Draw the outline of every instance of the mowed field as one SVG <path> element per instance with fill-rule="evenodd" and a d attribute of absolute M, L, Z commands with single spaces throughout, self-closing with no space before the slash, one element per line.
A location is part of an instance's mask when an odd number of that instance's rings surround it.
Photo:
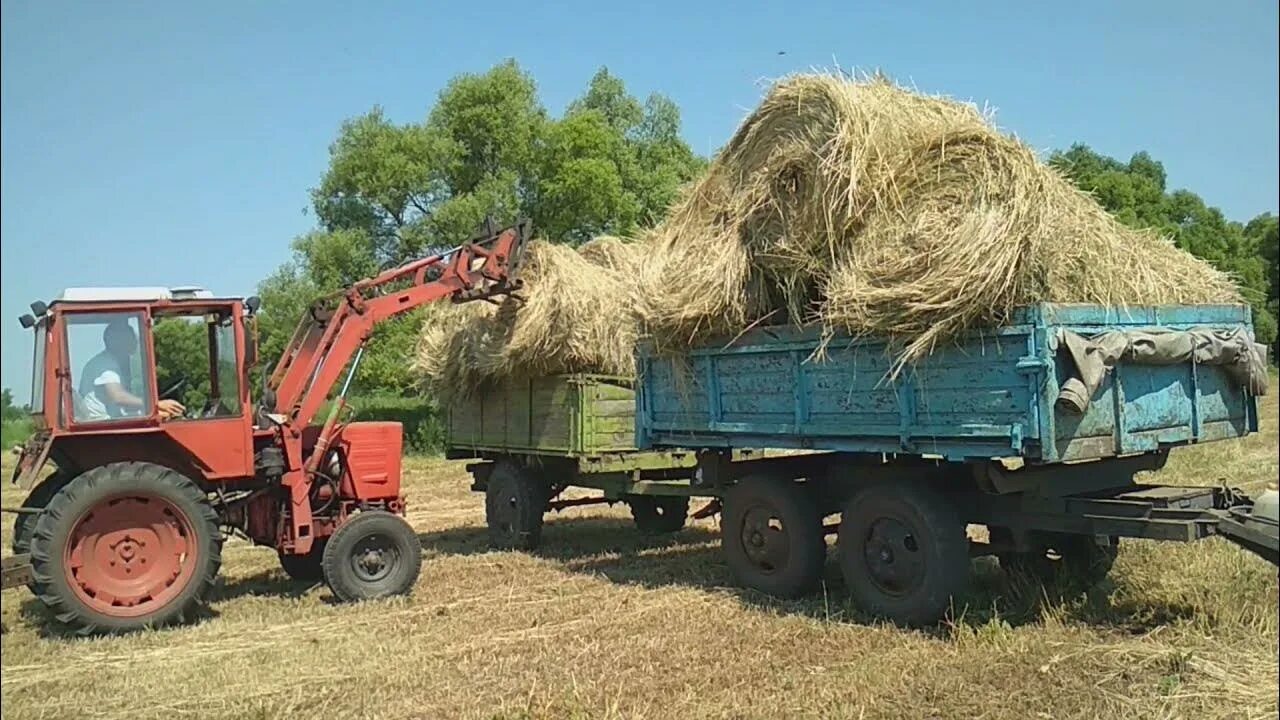
<path fill-rule="evenodd" d="M 923 632 L 872 622 L 847 603 L 837 569 L 829 562 L 824 593 L 799 602 L 780 602 L 732 587 L 719 554 L 716 519 L 701 520 L 670 539 L 645 538 L 634 531 L 625 507 L 586 507 L 551 517 L 538 554 L 487 552 L 481 498 L 472 494 L 461 463 L 411 458 L 406 470 L 411 522 L 420 533 L 425 555 L 423 573 L 411 598 L 351 606 L 333 605 L 327 589 L 290 582 L 278 568 L 274 552 L 231 540 L 224 551 L 223 579 L 203 620 L 191 626 L 116 638 L 68 639 L 48 630 L 41 607 L 24 588 L 4 592 L 1 685 L 4 718 L 271 718 L 297 715 L 339 718 L 829 718 L 1252 718 L 1277 716 L 1277 573 L 1271 566 L 1218 539 L 1187 545 L 1126 541 L 1110 581 L 1088 592 L 1008 576 L 990 559 L 974 560 L 975 590 L 953 620 Z M 1190 484 L 1230 483 L 1254 492 L 1277 478 L 1277 393 L 1265 399 L 1264 432 L 1245 441 L 1176 450 L 1158 480 Z M 4 505 L 17 505 L 22 493 L 5 485 Z M 6 516 L 2 543 L 8 553 L 11 516 Z"/>

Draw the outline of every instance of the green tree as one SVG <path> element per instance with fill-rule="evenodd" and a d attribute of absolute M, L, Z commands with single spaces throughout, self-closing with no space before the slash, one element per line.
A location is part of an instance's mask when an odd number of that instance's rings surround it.
<path fill-rule="evenodd" d="M 28 411 L 21 407 L 16 406 L 14 403 L 12 390 L 8 388 L 4 388 L 0 393 L 0 419 L 6 423 L 23 420 L 27 417 Z"/>
<path fill-rule="evenodd" d="M 489 215 L 503 223 L 530 216 L 540 237 L 577 244 L 598 234 L 628 234 L 660 219 L 681 185 L 696 175 L 702 164 L 681 138 L 679 109 L 667 98 L 652 94 L 643 104 L 628 93 L 622 81 L 603 68 L 594 75 L 583 95 L 571 102 L 562 118 L 552 118 L 542 105 L 533 78 L 510 59 L 483 73 L 458 75 L 445 87 L 422 122 L 399 125 L 388 120 L 379 107 L 344 123 L 330 149 L 330 164 L 311 196 L 319 227 L 293 242 L 293 258 L 260 285 L 262 350 L 268 364 L 278 357 L 306 306 L 314 299 L 390 265 L 459 244 Z M 408 366 L 422 318 L 420 312 L 376 328 L 356 379 L 360 392 L 412 393 L 415 383 Z"/>
<path fill-rule="evenodd" d="M 1244 296 L 1253 308 L 1256 335 L 1261 342 L 1272 344 L 1277 336 L 1275 246 L 1276 218 L 1269 214 L 1258 216 L 1247 225 L 1228 220 L 1218 208 L 1208 206 L 1199 195 L 1184 189 L 1167 192 L 1165 167 L 1145 152 L 1136 153 L 1127 163 L 1096 153 L 1086 145 L 1076 144 L 1065 151 L 1055 152 L 1049 162 L 1094 197 L 1120 221 L 1133 227 L 1150 227 L 1172 237 L 1177 246 L 1234 275 Z"/>
<path fill-rule="evenodd" d="M 153 339 L 156 363 L 156 388 L 161 392 L 185 378 L 186 384 L 179 399 L 191 408 L 200 409 L 211 395 L 208 330 L 203 318 L 168 317 L 158 319 L 153 327 Z"/>

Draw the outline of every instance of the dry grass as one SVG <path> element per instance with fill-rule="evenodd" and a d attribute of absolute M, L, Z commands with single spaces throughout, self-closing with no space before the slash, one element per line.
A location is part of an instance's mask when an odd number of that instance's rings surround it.
<path fill-rule="evenodd" d="M 270 551 L 230 542 L 210 618 L 193 626 L 120 638 L 73 640 L 44 635 L 42 610 L 24 589 L 4 593 L 1 685 L 4 718 L 274 718 L 306 713 L 333 717 L 498 718 L 767 718 L 788 717 L 913 718 L 1277 718 L 1277 577 L 1273 567 L 1219 540 L 1186 545 L 1126 542 L 1109 585 L 1086 595 L 1042 589 L 978 559 L 976 589 L 960 619 L 931 633 L 869 623 L 844 601 L 837 571 L 828 568 L 826 594 L 787 604 L 731 588 L 718 553 L 714 520 L 699 521 L 670 541 L 644 539 L 632 529 L 623 509 L 580 508 L 551 519 L 538 555 L 486 551 L 481 498 L 469 494 L 461 463 L 415 459 L 407 465 L 411 520 L 421 534 L 426 554 L 424 571 L 412 598 L 358 606 L 332 606 L 327 591 L 288 583 Z M 1255 491 L 1277 476 L 1277 399 L 1266 397 L 1261 435 L 1175 451 L 1160 481 L 1201 484 L 1225 479 Z M 21 495 L 5 485 L 4 504 L 16 503 Z"/>

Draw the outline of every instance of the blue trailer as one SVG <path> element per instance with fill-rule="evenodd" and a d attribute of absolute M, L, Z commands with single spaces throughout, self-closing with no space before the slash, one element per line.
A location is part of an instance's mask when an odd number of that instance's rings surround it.
<path fill-rule="evenodd" d="M 1098 576 L 1109 569 L 1120 536 L 1187 541 L 1218 534 L 1277 562 L 1277 531 L 1272 493 L 1258 503 L 1227 487 L 1177 487 L 1139 483 L 1136 473 L 1161 467 L 1173 447 L 1243 437 L 1258 430 L 1258 396 L 1266 391 L 1265 349 L 1255 345 L 1249 308 L 1238 306 L 1113 307 L 1045 304 L 1024 308 L 1007 325 L 973 333 L 894 373 L 894 348 L 879 340 L 822 335 L 817 329 L 772 326 L 673 355 L 640 345 L 636 389 L 636 445 L 639 449 L 696 448 L 698 459 L 692 492 L 723 499 L 723 541 L 727 562 L 741 584 L 788 597 L 811 589 L 820 578 L 828 532 L 837 532 L 841 567 L 853 598 L 871 612 L 909 623 L 935 621 L 966 580 L 970 552 L 988 552 L 1040 572 L 1069 571 Z M 734 449 L 779 448 L 815 451 L 751 464 L 734 463 Z M 977 549 L 965 537 L 966 524 L 987 525 L 991 542 Z M 824 524 L 823 518 L 839 513 L 839 523 Z"/>

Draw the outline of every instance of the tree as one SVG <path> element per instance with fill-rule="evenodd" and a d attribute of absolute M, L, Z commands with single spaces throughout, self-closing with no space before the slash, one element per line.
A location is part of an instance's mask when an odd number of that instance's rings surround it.
<path fill-rule="evenodd" d="M 653 94 L 642 104 L 628 93 L 622 81 L 603 68 L 594 75 L 583 95 L 571 102 L 562 118 L 552 118 L 541 104 L 533 78 L 510 59 L 484 73 L 459 75 L 442 91 L 423 122 L 398 125 L 388 120 L 379 107 L 344 123 L 330 149 L 330 164 L 311 196 L 319 227 L 293 242 L 293 258 L 260 285 L 262 350 L 268 363 L 277 358 L 306 305 L 316 298 L 387 266 L 453 246 L 468 238 L 488 215 L 505 224 L 523 216 L 532 218 L 538 235 L 553 241 L 577 244 L 599 234 L 629 234 L 660 219 L 680 188 L 701 169 L 702 163 L 680 137 L 679 109 L 667 98 Z M 419 312 L 376 328 L 355 381 L 362 392 L 412 393 L 416 384 L 408 365 L 423 317 Z"/>
<path fill-rule="evenodd" d="M 0 418 L 6 423 L 17 421 L 25 419 L 28 413 L 28 409 L 14 405 L 12 389 L 4 388 L 0 393 Z"/>
<path fill-rule="evenodd" d="M 180 398 L 188 407 L 199 409 L 204 405 L 211 393 L 209 357 L 209 343 L 207 326 L 202 317 L 161 317 L 153 325 L 153 338 L 156 366 L 156 387 L 161 392 L 184 378 L 186 383 Z"/>
<path fill-rule="evenodd" d="M 1177 246 L 1233 275 L 1253 310 L 1256 335 L 1261 342 L 1271 344 L 1277 340 L 1277 295 L 1276 242 L 1276 218 L 1268 213 L 1255 218 L 1247 225 L 1228 220 L 1218 208 L 1208 206 L 1198 194 L 1183 189 L 1167 192 L 1165 167 L 1145 152 L 1135 153 L 1127 164 L 1095 152 L 1084 144 L 1076 144 L 1067 150 L 1053 153 L 1048 161 L 1084 190 L 1089 192 L 1120 221 L 1132 227 L 1150 227 L 1172 237 Z"/>

